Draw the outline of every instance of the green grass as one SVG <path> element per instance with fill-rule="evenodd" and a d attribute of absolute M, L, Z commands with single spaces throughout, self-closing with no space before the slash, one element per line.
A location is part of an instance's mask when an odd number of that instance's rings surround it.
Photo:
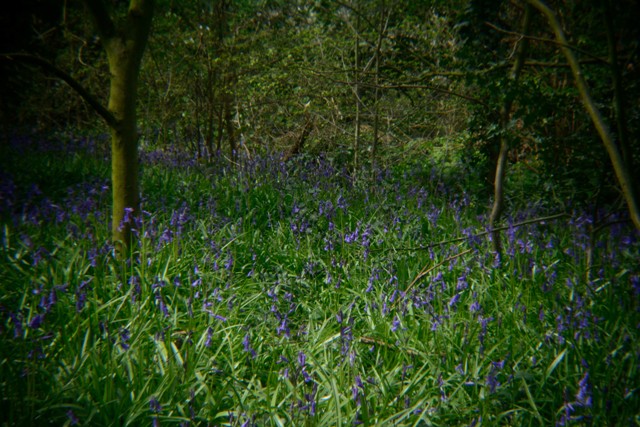
<path fill-rule="evenodd" d="M 543 426 L 556 424 L 605 426 L 639 424 L 640 276 L 638 235 L 624 222 L 602 228 L 593 241 L 593 266 L 586 268 L 590 218 L 577 211 L 567 218 L 505 230 L 505 252 L 496 262 L 485 237 L 421 247 L 485 231 L 487 207 L 480 195 L 463 192 L 464 173 L 441 175 L 427 160 L 396 167 L 374 182 L 351 179 L 342 168 L 321 159 L 284 165 L 274 158 L 246 159 L 235 170 L 223 163 L 191 165 L 186 158 L 145 156 L 143 181 L 144 211 L 139 228 L 140 245 L 129 261 L 114 261 L 108 241 L 110 204 L 105 161 L 76 147 L 73 155 L 30 147 L 29 163 L 5 162 L 2 190 L 2 246 L 0 250 L 0 369 L 1 419 L 7 425 L 149 425 L 156 421 L 163 425 L 356 425 L 437 426 L 474 425 Z M 512 205 L 510 223 L 551 213 L 533 207 Z M 68 170 L 67 180 L 55 181 L 59 170 Z M 15 147 L 4 147 L 5 154 L 18 158 Z"/>

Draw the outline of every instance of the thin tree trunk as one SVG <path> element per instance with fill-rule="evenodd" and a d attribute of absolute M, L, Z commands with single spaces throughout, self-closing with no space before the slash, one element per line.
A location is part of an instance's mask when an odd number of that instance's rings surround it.
<path fill-rule="evenodd" d="M 500 233 L 496 226 L 504 209 L 504 180 L 506 173 L 507 161 L 507 157 L 509 149 L 509 142 L 506 134 L 506 130 L 509 124 L 513 99 L 513 94 L 509 93 L 517 83 L 525 60 L 527 48 L 527 39 L 523 37 L 518 48 L 517 56 L 509 75 L 509 82 L 507 92 L 500 114 L 501 127 L 500 140 L 500 148 L 496 164 L 496 169 L 494 181 L 494 199 L 492 208 L 489 219 L 489 227 L 492 244 L 492 248 L 495 253 L 500 254 L 502 250 L 501 237 Z M 531 8 L 527 4 L 523 21 L 523 29 L 522 34 L 526 34 L 529 30 L 531 19 Z"/>
<path fill-rule="evenodd" d="M 232 99 L 230 93 L 226 93 L 224 98 L 225 120 L 227 135 L 229 141 L 230 159 L 234 162 L 237 156 L 237 151 L 234 131 L 232 113 Z"/>
<path fill-rule="evenodd" d="M 111 126 L 112 152 L 112 191 L 113 195 L 112 218 L 112 239 L 118 256 L 122 257 L 127 253 L 133 242 L 132 228 L 136 225 L 134 219 L 139 215 L 138 136 L 136 125 L 136 107 L 138 80 L 141 61 L 147 42 L 151 26 L 154 4 L 154 0 L 131 0 L 126 19 L 120 28 L 116 28 L 102 0 L 85 0 L 107 54 L 110 74 L 110 91 L 108 109 L 117 121 Z"/>
<path fill-rule="evenodd" d="M 220 103 L 220 104 L 217 116 L 217 122 L 218 124 L 217 129 L 216 152 L 218 155 L 221 151 L 223 137 L 224 121 L 224 103 Z"/>
<path fill-rule="evenodd" d="M 376 170 L 376 159 L 379 141 L 379 114 L 380 89 L 379 85 L 380 81 L 380 63 L 381 47 L 386 28 L 385 21 L 385 0 L 380 0 L 380 22 L 378 34 L 378 39 L 376 44 L 375 59 L 375 70 L 374 113 L 373 136 L 371 155 L 371 164 L 372 180 L 375 176 Z"/>
<path fill-rule="evenodd" d="M 214 77 L 213 70 L 211 70 L 210 65 L 208 65 L 209 69 L 208 71 L 207 92 L 207 113 L 206 136 L 205 143 L 208 153 L 207 155 L 210 160 L 213 153 L 214 127 L 215 104 L 214 85 Z"/>
<path fill-rule="evenodd" d="M 631 171 L 626 166 L 622 154 L 616 145 L 610 132 L 599 110 L 591 97 L 589 89 L 584 79 L 578 62 L 568 43 L 561 25 L 555 13 L 546 4 L 539 0 L 529 0 L 529 3 L 545 15 L 569 64 L 582 101 L 609 155 L 612 165 L 626 202 L 631 219 L 636 229 L 640 231 L 640 206 Z"/>
<path fill-rule="evenodd" d="M 359 50 L 359 30 L 360 24 L 359 3 L 358 5 L 355 30 L 354 63 L 354 85 L 355 105 L 356 109 L 355 116 L 355 127 L 353 155 L 353 168 L 355 172 L 358 167 L 359 158 L 358 153 L 360 145 L 361 131 L 361 111 L 360 88 L 359 80 L 360 76 L 359 69 L 360 65 Z"/>

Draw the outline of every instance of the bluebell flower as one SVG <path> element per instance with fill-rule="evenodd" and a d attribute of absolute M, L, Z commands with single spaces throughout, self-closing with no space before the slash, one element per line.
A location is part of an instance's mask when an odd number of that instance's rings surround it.
<path fill-rule="evenodd" d="M 281 335 L 282 334 L 289 339 L 290 335 L 290 328 L 288 325 L 288 320 L 287 315 L 283 316 L 281 322 L 277 328 L 276 329 L 277 335 Z"/>
<path fill-rule="evenodd" d="M 640 276 L 638 275 L 633 275 L 630 280 L 631 282 L 631 286 L 633 290 L 634 295 L 636 298 L 640 296 Z"/>
<path fill-rule="evenodd" d="M 157 289 L 155 294 L 155 298 L 161 311 L 165 317 L 169 317 L 170 314 L 167 306 L 161 294 L 159 289 Z"/>
<path fill-rule="evenodd" d="M 160 403 L 155 396 L 152 396 L 150 399 L 149 403 L 151 412 L 156 413 L 160 413 L 162 410 L 162 408 Z"/>
<path fill-rule="evenodd" d="M 586 372 L 579 382 L 579 387 L 578 391 L 576 395 L 576 403 L 584 407 L 592 407 L 592 401 L 591 390 L 589 382 L 589 374 Z"/>
<path fill-rule="evenodd" d="M 70 425 L 78 425 L 80 422 L 76 415 L 75 414 L 70 408 L 66 413 L 66 414 L 69 419 L 69 421 Z"/>
<path fill-rule="evenodd" d="M 44 321 L 45 314 L 37 314 L 37 315 L 33 317 L 29 323 L 29 327 L 32 329 L 39 329 L 42 324 Z"/>
<path fill-rule="evenodd" d="M 448 303 L 448 306 L 449 308 L 453 308 L 455 311 L 455 308 L 460 298 L 460 293 L 456 293 L 450 300 Z"/>
<path fill-rule="evenodd" d="M 400 326 L 400 321 L 397 315 L 396 314 L 393 321 L 391 330 L 395 332 Z"/>
<path fill-rule="evenodd" d="M 208 327 L 207 331 L 207 335 L 205 343 L 205 347 L 211 347 L 212 343 L 213 329 L 210 327 Z"/>
<path fill-rule="evenodd" d="M 255 351 L 251 346 L 250 336 L 248 332 L 244 337 L 243 341 L 244 351 L 250 354 L 252 358 L 255 358 L 257 355 Z"/>
<path fill-rule="evenodd" d="M 225 264 L 225 268 L 228 272 L 229 271 L 232 269 L 233 263 L 233 257 L 231 253 L 228 253 L 228 257 L 226 262 Z"/>
<path fill-rule="evenodd" d="M 337 204 L 338 208 L 343 210 L 344 213 L 346 213 L 348 208 L 347 203 L 344 197 L 340 194 L 337 199 Z"/>
<path fill-rule="evenodd" d="M 124 328 L 123 328 L 120 333 L 120 345 L 123 350 L 128 350 L 130 347 L 129 341 L 130 339 L 130 333 L 128 329 Z"/>
<path fill-rule="evenodd" d="M 352 400 L 355 402 L 356 406 L 360 406 L 361 403 L 360 400 L 358 387 L 354 385 L 351 389 L 352 393 Z"/>
<path fill-rule="evenodd" d="M 487 386 L 489 387 L 489 391 L 490 393 L 494 393 L 497 388 L 501 385 L 499 381 L 497 380 L 495 372 L 493 370 L 487 375 L 486 382 Z"/>
<path fill-rule="evenodd" d="M 481 306 L 477 300 L 475 299 L 476 297 L 475 293 L 474 295 L 474 300 L 472 304 L 470 305 L 469 310 L 473 313 L 481 311 Z"/>
<path fill-rule="evenodd" d="M 123 218 L 120 223 L 118 228 L 120 232 L 124 229 L 125 225 L 130 225 L 133 223 L 133 219 L 134 209 L 130 207 L 125 207 L 124 210 L 124 214 Z"/>

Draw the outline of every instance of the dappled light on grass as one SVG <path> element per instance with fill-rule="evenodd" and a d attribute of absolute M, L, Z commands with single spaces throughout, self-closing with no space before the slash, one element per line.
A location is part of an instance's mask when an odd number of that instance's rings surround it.
<path fill-rule="evenodd" d="M 1 369 L 4 420 L 15 424 L 52 422 L 61 425 L 346 425 L 617 425 L 638 421 L 640 277 L 638 236 L 619 212 L 574 212 L 569 217 L 515 227 L 521 221 L 551 214 L 539 205 L 521 206 L 506 221 L 503 257 L 492 255 L 485 231 L 486 219 L 473 196 L 456 189 L 427 162 L 381 172 L 375 183 L 355 179 L 344 169 L 323 158 L 283 164 L 278 157 L 243 158 L 233 169 L 220 158 L 207 166 L 171 152 L 144 153 L 143 212 L 133 227 L 139 244 L 129 260 L 117 261 L 109 244 L 109 188 L 95 155 L 84 146 L 75 148 L 76 155 L 97 163 L 76 181 L 50 195 L 42 190 L 44 162 L 51 162 L 51 152 L 32 152 L 33 176 L 17 176 L 10 170 L 4 172 L 0 193 L 2 226 Z M 594 220 L 606 217 L 610 225 L 594 231 Z"/>

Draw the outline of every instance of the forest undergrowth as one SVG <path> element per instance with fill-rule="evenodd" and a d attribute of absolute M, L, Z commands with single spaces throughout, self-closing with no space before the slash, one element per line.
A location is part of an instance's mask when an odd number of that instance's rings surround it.
<path fill-rule="evenodd" d="M 142 152 L 142 214 L 134 224 L 139 243 L 129 260 L 117 261 L 108 242 L 110 230 L 109 162 L 98 141 L 77 139 L 58 141 L 15 138 L 2 149 L 0 176 L 0 214 L 2 233 L 0 252 L 0 417 L 3 425 L 109 425 L 328 426 L 351 425 L 412 426 L 640 425 L 640 239 L 623 212 L 612 209 L 559 210 L 528 193 L 514 194 L 504 222 L 504 255 L 494 256 L 486 231 L 489 201 L 468 190 L 473 171 L 467 166 L 447 175 L 427 157 L 356 177 L 348 169 L 324 157 L 303 157 L 284 163 L 279 156 L 241 157 L 235 167 L 221 157 L 204 164 L 176 151 Z"/>

